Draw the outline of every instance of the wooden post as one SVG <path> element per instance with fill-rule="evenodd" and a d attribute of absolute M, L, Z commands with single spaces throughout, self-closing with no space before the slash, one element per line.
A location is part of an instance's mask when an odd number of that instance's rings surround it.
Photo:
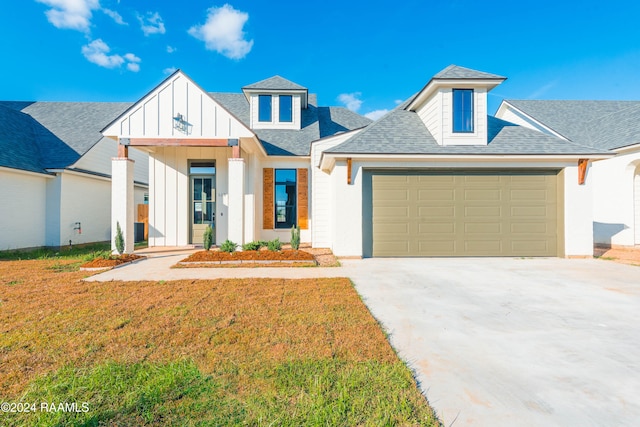
<path fill-rule="evenodd" d="M 128 158 L 128 146 L 123 145 L 119 143 L 118 146 L 118 150 L 117 157 L 120 158 Z"/>
<path fill-rule="evenodd" d="M 579 185 L 584 185 L 586 176 L 586 172 L 588 163 L 588 159 L 579 159 L 578 162 L 578 181 Z"/>

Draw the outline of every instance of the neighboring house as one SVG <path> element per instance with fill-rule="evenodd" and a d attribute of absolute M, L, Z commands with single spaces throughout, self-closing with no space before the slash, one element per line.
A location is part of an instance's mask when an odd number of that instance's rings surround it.
<path fill-rule="evenodd" d="M 32 102 L 0 102 L 0 215 L 0 250 L 49 246 L 54 247 L 109 240 L 111 235 L 111 158 L 117 155 L 117 144 L 101 135 L 99 130 L 129 107 L 131 103 Z M 134 180 L 135 203 L 142 203 L 148 187 L 147 154 L 133 149 L 130 155 L 139 161 Z"/>
<path fill-rule="evenodd" d="M 103 135 L 119 141 L 119 156 L 113 159 L 112 202 L 112 235 L 117 221 L 123 226 L 127 251 L 133 250 L 134 172 L 129 150 L 133 147 L 149 152 L 149 246 L 181 246 L 200 243 L 205 225 L 214 226 L 216 245 L 228 239 L 238 244 L 256 240 L 289 240 L 291 226 L 299 225 L 302 239 L 317 247 L 330 247 L 338 256 L 591 256 L 593 252 L 593 173 L 586 173 L 592 161 L 613 157 L 608 150 L 544 133 L 487 115 L 487 93 L 506 78 L 451 65 L 437 74 L 417 94 L 374 123 L 343 108 L 317 107 L 314 96 L 304 87 L 277 76 L 242 88 L 240 94 L 207 93 L 179 69 L 103 129 Z"/>
<path fill-rule="evenodd" d="M 595 162 L 589 172 L 593 186 L 593 232 L 595 244 L 603 246 L 629 246 L 640 245 L 640 101 L 596 101 L 504 100 L 498 110 L 496 116 L 512 122 L 567 141 L 598 149 L 605 149 L 616 155 L 612 158 Z"/>

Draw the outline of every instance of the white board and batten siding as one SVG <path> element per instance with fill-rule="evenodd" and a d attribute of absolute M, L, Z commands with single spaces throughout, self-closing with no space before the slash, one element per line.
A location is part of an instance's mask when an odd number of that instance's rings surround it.
<path fill-rule="evenodd" d="M 138 102 L 127 112 L 103 132 L 104 135 L 125 138 L 178 138 L 182 139 L 197 138 L 228 138 L 251 137 L 253 133 L 241 123 L 189 78 L 181 72 L 177 72 Z M 174 117 L 181 115 L 188 124 L 188 132 L 184 133 L 174 126 Z"/>
<path fill-rule="evenodd" d="M 0 229 L 0 250 L 45 246 L 46 213 L 46 196 L 47 184 L 50 179 L 46 175 L 1 169 L 0 174 Z"/>
<path fill-rule="evenodd" d="M 224 147 L 159 147 L 149 155 L 149 194 L 150 198 L 149 213 L 149 246 L 184 246 L 190 244 L 189 175 L 189 160 L 215 160 L 216 166 L 216 198 L 215 202 L 216 218 L 216 242 L 222 242 L 227 239 L 228 233 L 227 225 L 228 207 L 227 197 L 228 189 L 228 159 L 231 151 Z"/>
<path fill-rule="evenodd" d="M 322 153 L 340 144 L 349 138 L 360 132 L 360 130 L 351 132 L 347 132 L 333 137 L 329 137 L 313 143 L 311 150 L 311 205 L 310 209 L 311 217 L 309 222 L 311 231 L 311 240 L 313 247 L 329 248 L 333 248 L 333 237 L 334 227 L 333 223 L 334 213 L 334 192 L 338 190 L 333 188 L 333 181 L 330 173 L 323 171 L 319 168 Z"/>

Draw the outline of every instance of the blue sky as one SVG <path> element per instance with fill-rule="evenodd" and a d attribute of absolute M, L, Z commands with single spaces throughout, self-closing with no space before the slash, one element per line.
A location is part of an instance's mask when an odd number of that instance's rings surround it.
<path fill-rule="evenodd" d="M 640 99 L 640 1 L 584 2 L 541 1 L 535 2 L 453 0 L 447 1 L 381 1 L 357 2 L 326 0 L 322 2 L 292 1 L 248 1 L 232 0 L 228 3 L 206 0 L 165 1 L 131 0 L 20 0 L 7 3 L 0 14 L 0 49 L 3 59 L 0 100 L 96 101 L 136 101 L 176 68 L 180 68 L 207 90 L 237 92 L 243 86 L 277 74 L 305 86 L 318 95 L 320 105 L 346 105 L 362 114 L 379 114 L 420 89 L 436 73 L 451 63 L 505 76 L 509 79 L 490 93 L 490 112 L 494 111 L 502 99 Z"/>

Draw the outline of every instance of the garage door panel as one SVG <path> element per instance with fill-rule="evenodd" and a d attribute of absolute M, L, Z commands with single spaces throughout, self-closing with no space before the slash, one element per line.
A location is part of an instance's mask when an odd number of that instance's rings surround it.
<path fill-rule="evenodd" d="M 428 256 L 438 256 L 443 253 L 450 253 L 456 251 L 456 242 L 452 240 L 430 240 L 428 241 L 419 241 L 418 244 L 419 255 Z"/>
<path fill-rule="evenodd" d="M 464 215 L 466 218 L 475 217 L 500 217 L 502 212 L 501 206 L 469 206 L 464 208 Z"/>
<path fill-rule="evenodd" d="M 374 210 L 375 209 L 380 219 L 389 218 L 395 220 L 399 217 L 404 218 L 409 218 L 409 208 L 405 206 L 374 206 Z"/>
<path fill-rule="evenodd" d="M 431 217 L 453 217 L 456 211 L 454 206 L 418 206 L 418 215 L 420 218 Z"/>
<path fill-rule="evenodd" d="M 551 242 L 546 241 L 542 241 L 535 239 L 531 239 L 529 240 L 515 240 L 511 242 L 511 247 L 512 251 L 516 254 L 526 254 L 530 256 L 534 255 L 539 254 L 543 256 L 549 251 L 549 247 Z M 555 240 L 552 244 L 555 245 Z"/>
<path fill-rule="evenodd" d="M 511 217 L 534 217 L 547 218 L 550 212 L 547 206 L 512 206 L 511 211 Z"/>
<path fill-rule="evenodd" d="M 535 202 L 548 200 L 549 196 L 546 190 L 542 189 L 512 189 L 510 192 L 510 199 L 513 201 L 533 201 Z"/>
<path fill-rule="evenodd" d="M 426 222 L 418 224 L 418 233 L 422 234 L 427 233 L 434 233 L 438 234 L 447 233 L 451 234 L 455 233 L 455 224 L 451 222 L 445 222 L 447 223 L 439 222 L 432 223 Z"/>
<path fill-rule="evenodd" d="M 551 234 L 555 235 L 555 227 L 552 228 L 552 225 L 545 222 L 525 222 L 521 223 L 514 223 L 510 224 L 510 230 L 511 234 L 526 234 L 543 235 L 547 235 Z"/>
<path fill-rule="evenodd" d="M 395 221 L 393 222 L 380 223 L 381 228 L 379 231 L 380 234 L 385 234 L 390 235 L 390 238 L 400 234 L 409 235 L 409 224 L 405 222 L 405 223 Z"/>
<path fill-rule="evenodd" d="M 501 200 L 502 194 L 501 189 L 466 189 L 464 192 L 464 201 L 497 201 Z"/>
<path fill-rule="evenodd" d="M 494 238 L 493 239 L 488 238 L 481 240 L 464 240 L 464 246 L 466 255 L 473 256 L 480 256 L 484 255 L 489 252 L 495 254 L 502 254 L 503 243 L 502 240 Z"/>
<path fill-rule="evenodd" d="M 473 222 L 471 223 L 464 223 L 464 229 L 465 233 L 486 234 L 501 234 L 503 230 L 502 223 L 490 222 L 483 223 L 481 222 Z"/>
<path fill-rule="evenodd" d="M 419 201 L 455 201 L 455 190 L 451 189 L 429 189 L 427 190 L 418 190 L 417 195 Z"/>
<path fill-rule="evenodd" d="M 477 184 L 484 188 L 487 184 L 491 184 L 498 185 L 502 179 L 502 177 L 498 175 L 480 174 L 475 175 L 463 175 L 461 176 L 465 186 L 473 186 Z"/>
<path fill-rule="evenodd" d="M 403 176 L 381 174 L 372 176 L 373 256 L 555 256 L 558 244 L 557 203 L 557 172 L 492 171 L 463 173 L 459 172 L 410 174 Z"/>

